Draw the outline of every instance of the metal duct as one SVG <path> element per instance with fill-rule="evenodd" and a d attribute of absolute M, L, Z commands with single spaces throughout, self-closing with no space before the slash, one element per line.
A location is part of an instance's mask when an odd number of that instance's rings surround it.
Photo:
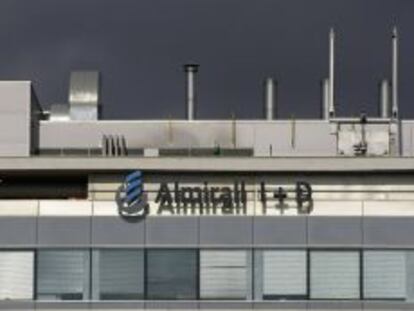
<path fill-rule="evenodd" d="M 385 79 L 381 81 L 380 86 L 380 117 L 383 118 L 389 118 L 390 106 L 390 93 L 389 80 Z"/>
<path fill-rule="evenodd" d="M 329 102 L 330 86 L 329 79 L 325 78 L 327 79 L 323 79 L 321 83 L 322 95 L 322 118 L 326 120 L 329 120 L 330 116 L 330 106 Z"/>
<path fill-rule="evenodd" d="M 99 72 L 95 71 L 75 71 L 71 73 L 70 82 L 69 98 L 70 110 L 70 115 L 72 120 L 99 120 L 99 91 L 100 87 L 99 76 Z"/>
<path fill-rule="evenodd" d="M 393 28 L 392 39 L 392 117 L 394 118 L 398 118 L 398 32 L 396 27 Z"/>
<path fill-rule="evenodd" d="M 335 33 L 333 28 L 330 29 L 329 38 L 329 113 L 330 117 L 334 117 L 335 116 L 334 93 L 334 77 L 335 73 L 334 69 L 335 61 Z"/>
<path fill-rule="evenodd" d="M 275 111 L 276 105 L 276 83 L 273 78 L 268 77 L 265 81 L 265 116 L 266 120 L 270 121 L 274 119 L 274 116 L 278 113 Z"/>
<path fill-rule="evenodd" d="M 70 116 L 69 105 L 65 104 L 52 104 L 50 108 L 49 120 L 52 121 L 70 121 Z"/>
<path fill-rule="evenodd" d="M 195 77 L 198 70 L 199 65 L 195 64 L 188 64 L 184 65 L 184 70 L 186 74 L 186 116 L 187 120 L 194 120 L 195 116 L 196 95 L 195 84 Z"/>

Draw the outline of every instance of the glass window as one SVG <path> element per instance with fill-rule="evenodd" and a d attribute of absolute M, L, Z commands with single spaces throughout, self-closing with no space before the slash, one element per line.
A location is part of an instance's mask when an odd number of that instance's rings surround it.
<path fill-rule="evenodd" d="M 256 271 L 256 283 L 255 287 L 256 293 L 256 297 L 260 299 L 307 299 L 307 255 L 305 250 L 265 250 L 263 251 L 256 251 L 255 267 Z"/>
<path fill-rule="evenodd" d="M 147 250 L 147 293 L 148 299 L 156 300 L 169 299 L 173 300 L 177 299 L 192 300 L 197 299 L 197 250 L 163 250 Z"/>
<path fill-rule="evenodd" d="M 89 299 L 89 251 L 75 250 L 39 250 L 37 258 L 37 295 L 38 299 L 47 300 L 82 300 Z"/>
<path fill-rule="evenodd" d="M 310 299 L 359 299 L 360 297 L 359 252 L 355 251 L 312 251 L 310 254 Z"/>
<path fill-rule="evenodd" d="M 407 255 L 405 251 L 364 251 L 364 298 L 369 299 L 406 299 L 406 291 L 407 259 Z"/>
<path fill-rule="evenodd" d="M 250 252 L 241 250 L 200 250 L 200 295 L 202 299 L 251 299 L 251 287 Z"/>
<path fill-rule="evenodd" d="M 143 299 L 144 295 L 144 252 L 141 250 L 98 250 L 93 252 L 93 267 L 94 271 L 93 276 L 93 298 L 101 300 L 124 300 Z"/>
<path fill-rule="evenodd" d="M 0 251 L 0 300 L 5 300 L 22 299 L 29 300 L 33 299 L 33 281 L 34 251 Z"/>

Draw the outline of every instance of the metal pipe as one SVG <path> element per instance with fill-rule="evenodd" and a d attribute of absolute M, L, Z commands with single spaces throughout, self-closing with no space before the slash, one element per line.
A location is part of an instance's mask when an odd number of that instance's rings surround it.
<path fill-rule="evenodd" d="M 322 80 L 322 118 L 326 120 L 329 120 L 330 116 L 329 93 L 330 95 L 330 83 L 328 78 Z"/>
<path fill-rule="evenodd" d="M 273 78 L 270 77 L 265 80 L 265 116 L 266 120 L 270 121 L 273 120 L 276 113 L 275 111 L 276 97 L 276 84 Z"/>
<path fill-rule="evenodd" d="M 333 28 L 330 29 L 329 38 L 329 114 L 330 118 L 335 116 L 334 93 L 334 86 L 335 88 L 334 80 L 335 70 L 334 72 L 335 58 L 335 33 Z"/>
<path fill-rule="evenodd" d="M 383 118 L 389 118 L 390 108 L 390 93 L 389 82 L 387 79 L 383 79 L 380 84 L 380 111 L 380 117 Z"/>
<path fill-rule="evenodd" d="M 394 118 L 398 118 L 398 39 L 398 32 L 396 27 L 394 26 L 392 34 L 392 117 Z"/>
<path fill-rule="evenodd" d="M 187 120 L 194 120 L 195 116 L 196 95 L 195 84 L 195 76 L 198 70 L 199 65 L 195 64 L 188 64 L 184 65 L 184 70 L 186 74 L 186 114 Z"/>

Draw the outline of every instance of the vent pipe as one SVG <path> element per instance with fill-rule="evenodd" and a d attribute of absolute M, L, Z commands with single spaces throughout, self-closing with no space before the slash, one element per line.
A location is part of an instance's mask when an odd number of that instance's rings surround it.
<path fill-rule="evenodd" d="M 188 121 L 194 120 L 195 116 L 196 95 L 195 84 L 195 77 L 198 70 L 199 65 L 195 64 L 188 64 L 184 65 L 184 70 L 186 74 L 186 117 Z"/>
<path fill-rule="evenodd" d="M 265 80 L 265 116 L 266 120 L 270 121 L 274 119 L 274 118 L 277 113 L 275 110 L 276 102 L 276 91 L 277 93 L 276 86 L 277 88 L 276 83 L 274 79 L 270 77 Z"/>
<path fill-rule="evenodd" d="M 393 28 L 392 39 L 392 117 L 394 118 L 398 118 L 398 39 L 398 32 L 396 27 Z"/>
<path fill-rule="evenodd" d="M 323 79 L 321 83 L 322 99 L 322 118 L 326 120 L 329 120 L 330 116 L 330 107 L 329 103 L 330 87 L 329 79 L 327 78 L 325 79 Z"/>
<path fill-rule="evenodd" d="M 335 88 L 334 80 L 335 70 L 334 72 L 335 58 L 335 33 L 333 28 L 331 28 L 329 34 L 329 117 L 333 117 L 335 116 L 334 93 L 334 86 Z"/>
<path fill-rule="evenodd" d="M 380 84 L 380 111 L 380 117 L 383 118 L 389 118 L 390 108 L 390 91 L 389 82 L 387 79 L 383 79 Z"/>

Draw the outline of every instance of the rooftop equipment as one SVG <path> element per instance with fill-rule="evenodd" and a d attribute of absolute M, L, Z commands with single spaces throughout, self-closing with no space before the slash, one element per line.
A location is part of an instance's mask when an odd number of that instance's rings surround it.
<path fill-rule="evenodd" d="M 69 100 L 71 120 L 98 120 L 100 111 L 99 106 L 99 95 L 100 85 L 99 72 L 95 71 L 75 71 L 71 73 L 70 81 Z"/>
<path fill-rule="evenodd" d="M 398 118 L 398 46 L 399 42 L 398 36 L 398 32 L 396 27 L 393 28 L 392 37 L 392 118 Z"/>
<path fill-rule="evenodd" d="M 321 83 L 322 99 L 322 118 L 325 120 L 329 120 L 330 116 L 330 107 L 329 100 L 330 88 L 329 79 L 327 78 L 325 79 L 323 79 Z"/>
<path fill-rule="evenodd" d="M 273 78 L 269 77 L 265 80 L 265 108 L 265 116 L 266 120 L 270 121 L 274 119 L 274 116 L 278 113 L 275 111 L 276 101 L 276 93 L 277 91 L 276 86 L 277 88 L 276 83 Z"/>
<path fill-rule="evenodd" d="M 379 87 L 380 93 L 380 108 L 380 117 L 383 118 L 389 118 L 390 110 L 390 89 L 389 82 L 387 79 L 383 79 L 380 83 Z"/>
<path fill-rule="evenodd" d="M 329 116 L 334 118 L 335 114 L 335 110 L 334 99 L 335 99 L 334 92 L 334 77 L 335 73 L 334 69 L 335 61 L 335 33 L 333 28 L 331 28 L 329 34 Z"/>
<path fill-rule="evenodd" d="M 184 66 L 184 70 L 186 74 L 186 118 L 190 121 L 195 119 L 195 107 L 197 99 L 196 94 L 195 84 L 196 74 L 198 70 L 199 65 L 195 64 L 187 64 L 185 65 Z"/>

